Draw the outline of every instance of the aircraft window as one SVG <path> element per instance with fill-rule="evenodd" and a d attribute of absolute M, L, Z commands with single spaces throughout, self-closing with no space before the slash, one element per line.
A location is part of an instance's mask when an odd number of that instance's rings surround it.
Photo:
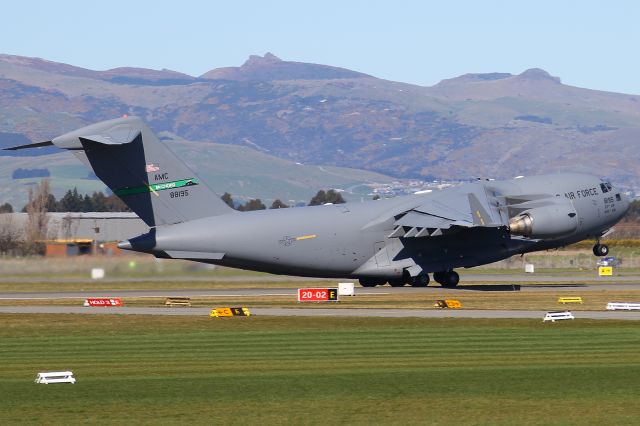
<path fill-rule="evenodd" d="M 600 185 L 602 193 L 607 193 L 608 191 L 607 187 L 606 187 L 605 183 L 601 183 Z"/>
<path fill-rule="evenodd" d="M 616 194 L 616 196 L 615 196 L 617 201 L 621 201 L 621 197 L 620 194 Z"/>

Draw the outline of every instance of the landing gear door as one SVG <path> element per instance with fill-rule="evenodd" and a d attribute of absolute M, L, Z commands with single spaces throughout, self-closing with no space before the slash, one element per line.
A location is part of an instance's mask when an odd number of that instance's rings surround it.
<path fill-rule="evenodd" d="M 374 244 L 374 250 L 376 263 L 378 267 L 382 267 L 390 265 L 389 257 L 387 251 L 385 242 L 378 242 Z"/>

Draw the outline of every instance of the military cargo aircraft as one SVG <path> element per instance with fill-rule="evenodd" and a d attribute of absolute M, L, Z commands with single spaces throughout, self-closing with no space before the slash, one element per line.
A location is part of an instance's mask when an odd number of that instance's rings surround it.
<path fill-rule="evenodd" d="M 53 145 L 74 153 L 150 227 L 149 232 L 120 243 L 119 248 L 152 254 L 159 258 L 182 259 L 272 273 L 313 277 L 358 279 L 363 286 L 370 287 L 387 283 L 393 286 L 411 285 L 417 287 L 428 286 L 430 272 L 435 281 L 445 287 L 455 287 L 460 280 L 455 268 L 468 268 L 497 261 L 518 254 L 557 248 L 586 239 L 595 239 L 593 251 L 596 256 L 606 256 L 609 250 L 599 239 L 627 212 L 629 200 L 608 182 L 587 174 L 569 173 L 524 177 L 504 181 L 480 180 L 443 190 L 372 201 L 320 206 L 241 212 L 233 210 L 165 146 L 139 117 L 124 117 L 87 126 L 45 142 L 9 148 L 20 149 Z"/>

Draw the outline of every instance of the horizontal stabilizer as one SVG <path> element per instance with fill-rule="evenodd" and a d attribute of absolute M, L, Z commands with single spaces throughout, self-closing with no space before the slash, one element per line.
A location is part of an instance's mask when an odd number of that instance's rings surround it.
<path fill-rule="evenodd" d="M 77 129 L 55 138 L 51 141 L 28 145 L 23 148 L 53 145 L 59 148 L 70 151 L 94 171 L 97 177 L 150 227 L 169 225 L 210 216 L 214 216 L 236 212 L 223 201 L 183 162 L 164 144 L 157 137 L 139 117 L 123 117 L 97 123 Z"/>
<path fill-rule="evenodd" d="M 48 146 L 52 146 L 54 145 L 52 141 L 46 141 L 44 142 L 40 142 L 22 145 L 4 148 L 3 150 L 13 151 L 17 150 L 34 148 L 38 148 Z"/>

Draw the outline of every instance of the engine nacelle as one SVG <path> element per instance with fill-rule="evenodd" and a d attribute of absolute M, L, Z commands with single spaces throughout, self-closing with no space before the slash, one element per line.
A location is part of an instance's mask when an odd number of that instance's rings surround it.
<path fill-rule="evenodd" d="M 572 234 L 577 228 L 577 216 L 574 208 L 570 205 L 552 205 L 550 206 L 541 207 L 530 209 L 524 213 L 510 219 L 509 224 L 510 233 L 514 235 L 519 235 L 531 238 L 550 239 L 557 239 Z"/>

